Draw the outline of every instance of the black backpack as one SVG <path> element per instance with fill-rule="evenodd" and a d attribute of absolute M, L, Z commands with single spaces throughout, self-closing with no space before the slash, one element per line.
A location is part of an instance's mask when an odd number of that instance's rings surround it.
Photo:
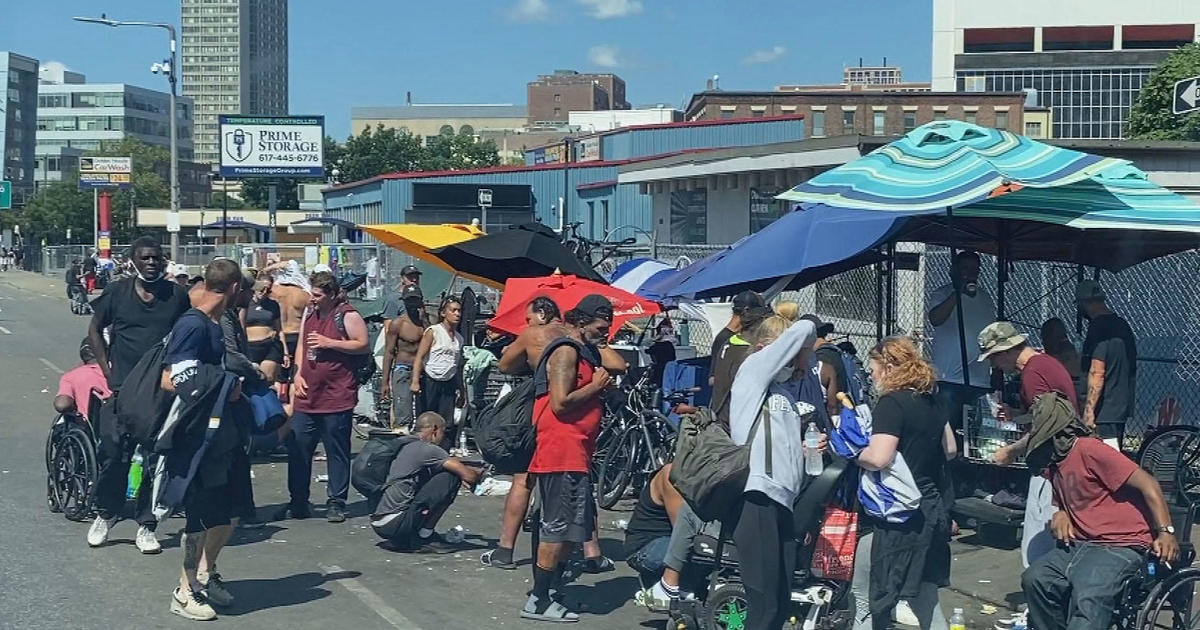
<path fill-rule="evenodd" d="M 127 434 L 138 443 L 142 444 L 154 441 L 171 408 L 176 395 L 162 389 L 161 384 L 168 337 L 150 348 L 127 375 L 116 395 L 114 411 L 119 435 Z"/>
<path fill-rule="evenodd" d="M 493 465 L 499 474 L 512 474 L 526 471 L 533 456 L 536 445 L 536 431 L 532 419 L 535 396 L 534 379 L 529 378 L 514 386 L 512 390 L 483 409 L 474 423 L 474 434 L 476 443 L 484 460 Z"/>
<path fill-rule="evenodd" d="M 387 478 L 392 462 L 403 447 L 419 439 L 415 436 L 404 436 L 382 432 L 373 434 L 352 461 L 351 470 L 351 482 L 355 489 L 368 499 L 368 506 L 372 512 L 378 503 L 386 486 Z"/>
<path fill-rule="evenodd" d="M 359 355 L 354 355 L 358 364 L 354 367 L 354 372 L 357 384 L 361 386 L 370 383 L 377 369 L 377 367 L 373 353 L 369 351 L 367 353 Z M 335 314 L 335 322 L 340 334 L 346 339 L 350 338 L 345 327 L 344 319 L 345 313 L 350 309 L 340 307 Z M 370 339 L 368 335 L 368 348 L 370 348 Z"/>

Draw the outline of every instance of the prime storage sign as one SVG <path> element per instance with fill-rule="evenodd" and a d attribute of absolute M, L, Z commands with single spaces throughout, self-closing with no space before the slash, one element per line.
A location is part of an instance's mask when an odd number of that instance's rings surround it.
<path fill-rule="evenodd" d="M 318 178 L 324 176 L 323 154 L 324 116 L 284 117 L 268 117 L 229 115 L 219 115 L 221 145 L 220 158 L 220 171 L 223 177 L 307 177 Z"/>

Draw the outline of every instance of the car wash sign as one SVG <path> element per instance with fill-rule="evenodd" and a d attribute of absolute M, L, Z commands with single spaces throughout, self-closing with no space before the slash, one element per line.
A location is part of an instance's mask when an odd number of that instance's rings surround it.
<path fill-rule="evenodd" d="M 221 115 L 219 119 L 221 149 L 220 154 L 220 171 L 223 177 L 299 177 L 318 178 L 324 176 L 323 150 L 324 116 L 276 117 Z"/>

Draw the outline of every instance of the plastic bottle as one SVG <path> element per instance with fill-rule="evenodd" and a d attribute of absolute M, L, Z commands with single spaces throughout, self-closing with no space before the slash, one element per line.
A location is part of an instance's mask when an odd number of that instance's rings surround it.
<path fill-rule="evenodd" d="M 807 475 L 814 476 L 820 475 L 823 471 L 824 466 L 823 455 L 819 452 L 819 448 L 821 433 L 818 429 L 815 422 L 810 422 L 807 427 L 804 437 L 804 450 L 805 472 Z"/>
<path fill-rule="evenodd" d="M 144 458 L 139 447 L 134 453 L 131 460 L 128 477 L 127 493 L 126 494 L 127 499 L 133 499 L 137 497 L 139 492 L 142 481 L 144 469 Z"/>
<path fill-rule="evenodd" d="M 949 623 L 950 630 L 966 630 L 965 616 L 962 608 L 954 608 Z"/>
<path fill-rule="evenodd" d="M 461 456 L 465 456 L 468 454 L 467 445 L 467 437 L 465 428 L 460 426 L 459 429 L 459 452 Z"/>
<path fill-rule="evenodd" d="M 1152 577 L 1156 577 L 1157 568 L 1157 564 L 1155 558 L 1151 557 L 1147 563 L 1147 576 Z"/>

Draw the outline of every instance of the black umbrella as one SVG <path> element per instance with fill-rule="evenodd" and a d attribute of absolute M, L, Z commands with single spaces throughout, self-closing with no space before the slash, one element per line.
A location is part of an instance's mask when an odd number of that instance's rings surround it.
<path fill-rule="evenodd" d="M 429 251 L 460 273 L 481 277 L 503 284 L 508 278 L 539 277 L 550 275 L 556 271 L 608 284 L 606 280 L 593 269 L 582 262 L 562 244 L 557 233 L 545 226 L 534 222 L 513 227 L 507 230 Z"/>

